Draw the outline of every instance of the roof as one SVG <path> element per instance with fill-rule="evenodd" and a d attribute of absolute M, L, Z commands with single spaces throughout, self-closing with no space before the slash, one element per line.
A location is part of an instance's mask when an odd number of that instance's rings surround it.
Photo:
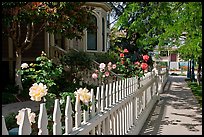
<path fill-rule="evenodd" d="M 108 3 L 104 2 L 86 2 L 86 5 L 95 7 L 99 7 L 103 9 L 107 12 L 112 10 L 112 8 Z"/>

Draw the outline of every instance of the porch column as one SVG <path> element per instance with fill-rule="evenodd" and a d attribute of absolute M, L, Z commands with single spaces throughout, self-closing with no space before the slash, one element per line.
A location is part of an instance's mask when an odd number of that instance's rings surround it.
<path fill-rule="evenodd" d="M 50 33 L 49 36 L 49 43 L 51 47 L 50 49 L 49 47 L 49 57 L 52 57 L 50 58 L 54 57 L 54 55 L 52 45 L 54 48 L 55 44 L 54 39 L 54 34 Z"/>
<path fill-rule="evenodd" d="M 65 50 L 68 51 L 73 48 L 73 40 L 71 40 L 67 38 L 65 38 Z"/>
<path fill-rule="evenodd" d="M 50 34 L 50 46 L 55 46 L 54 38 L 54 34 Z"/>
<path fill-rule="evenodd" d="M 97 32 L 98 38 L 97 36 L 98 43 L 97 41 L 98 46 L 96 47 L 98 47 L 97 51 L 100 52 L 102 52 L 102 18 L 100 18 L 102 17 L 98 18 L 98 24 L 97 22 L 98 28 L 98 34 Z"/>
<path fill-rule="evenodd" d="M 49 33 L 45 31 L 44 33 L 45 37 L 45 52 L 49 58 L 49 54 L 50 44 L 49 37 Z"/>
<path fill-rule="evenodd" d="M 13 42 L 11 38 L 9 36 L 8 41 L 8 54 L 9 68 L 9 78 L 11 81 L 14 77 L 14 74 L 13 76 L 14 72 L 13 59 L 14 59 L 13 56 Z"/>

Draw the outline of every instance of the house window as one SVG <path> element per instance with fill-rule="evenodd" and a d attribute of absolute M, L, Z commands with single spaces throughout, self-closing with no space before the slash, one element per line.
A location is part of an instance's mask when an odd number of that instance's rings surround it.
<path fill-rule="evenodd" d="M 176 62 L 177 60 L 177 54 L 173 53 L 172 55 L 171 53 L 171 60 L 172 62 Z"/>
<path fill-rule="evenodd" d="M 102 51 L 105 51 L 105 22 L 103 17 L 102 20 Z"/>
<path fill-rule="evenodd" d="M 165 57 L 168 56 L 168 51 L 160 51 L 160 55 L 161 57 Z"/>
<path fill-rule="evenodd" d="M 94 30 L 87 29 L 87 50 L 97 50 L 97 32 L 98 31 Z M 93 22 L 93 25 L 97 26 L 97 19 L 93 14 L 92 17 L 93 21 L 92 19 Z"/>

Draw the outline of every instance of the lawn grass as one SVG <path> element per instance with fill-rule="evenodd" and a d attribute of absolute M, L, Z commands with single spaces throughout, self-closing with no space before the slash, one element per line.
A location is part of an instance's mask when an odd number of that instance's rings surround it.
<path fill-rule="evenodd" d="M 198 101 L 202 108 L 202 85 L 198 85 L 197 82 L 193 82 L 187 81 L 188 87 L 190 87 L 192 91 L 192 92 Z"/>

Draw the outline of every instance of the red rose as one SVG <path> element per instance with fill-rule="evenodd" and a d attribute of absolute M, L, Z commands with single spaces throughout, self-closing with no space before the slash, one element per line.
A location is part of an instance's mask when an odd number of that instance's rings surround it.
<path fill-rule="evenodd" d="M 148 55 L 144 55 L 143 57 L 143 61 L 144 59 L 146 63 L 149 59 L 149 56 Z"/>
<path fill-rule="evenodd" d="M 141 67 L 144 71 L 145 70 L 148 68 L 148 64 L 146 63 L 141 63 Z"/>
<path fill-rule="evenodd" d="M 121 64 L 124 64 L 124 61 L 122 59 Z"/>
<path fill-rule="evenodd" d="M 129 51 L 126 49 L 124 49 L 124 53 L 128 53 Z"/>
<path fill-rule="evenodd" d="M 121 58 L 125 56 L 124 55 L 123 53 L 120 53 L 120 56 Z"/>

